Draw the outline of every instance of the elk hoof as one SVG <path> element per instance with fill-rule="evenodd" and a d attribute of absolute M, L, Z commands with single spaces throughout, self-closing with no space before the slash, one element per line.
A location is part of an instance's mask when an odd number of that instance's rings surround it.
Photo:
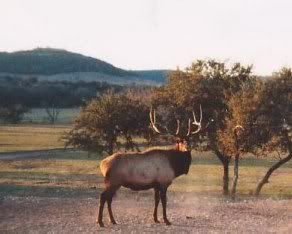
<path fill-rule="evenodd" d="M 113 225 L 117 225 L 116 221 L 111 221 Z"/>
<path fill-rule="evenodd" d="M 103 222 L 99 221 L 98 220 L 98 225 L 101 227 L 105 227 Z"/>
<path fill-rule="evenodd" d="M 171 223 L 167 220 L 164 221 L 167 226 L 171 225 Z"/>
<path fill-rule="evenodd" d="M 154 219 L 155 224 L 156 223 L 160 223 L 158 219 Z"/>

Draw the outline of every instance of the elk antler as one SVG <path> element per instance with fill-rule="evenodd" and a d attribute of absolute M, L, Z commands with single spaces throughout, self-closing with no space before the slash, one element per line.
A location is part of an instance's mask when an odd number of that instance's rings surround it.
<path fill-rule="evenodd" d="M 152 105 L 149 113 L 150 120 L 150 124 L 154 131 L 160 134 L 161 134 L 161 133 L 155 125 L 156 121 L 155 109 L 152 114 Z M 153 117 L 152 115 L 154 115 L 154 119 Z"/>
<path fill-rule="evenodd" d="M 149 115 L 150 119 L 150 125 L 154 131 L 158 133 L 158 134 L 167 135 L 178 135 L 180 130 L 180 123 L 179 119 L 176 119 L 177 124 L 177 128 L 175 134 L 167 133 L 161 133 L 163 132 L 159 130 L 156 125 L 156 114 L 155 110 L 156 109 L 152 110 L 152 107 L 151 107 Z"/>
<path fill-rule="evenodd" d="M 201 130 L 202 114 L 202 109 L 200 104 L 200 119 L 198 122 L 196 119 L 194 111 L 192 112 L 194 120 L 192 123 L 191 122 L 190 118 L 189 120 L 188 125 L 188 131 L 187 136 L 192 135 L 197 133 Z M 191 124 L 198 126 L 197 130 L 192 132 L 191 129 Z"/>

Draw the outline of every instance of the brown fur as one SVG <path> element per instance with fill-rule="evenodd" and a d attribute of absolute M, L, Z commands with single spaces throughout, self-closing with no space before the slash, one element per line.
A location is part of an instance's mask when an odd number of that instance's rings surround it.
<path fill-rule="evenodd" d="M 140 153 L 116 153 L 103 160 L 100 165 L 101 174 L 105 177 L 105 189 L 100 197 L 100 205 L 98 219 L 99 226 L 104 226 L 102 220 L 103 207 L 106 201 L 107 203 L 111 222 L 114 224 L 116 223 L 113 216 L 111 208 L 111 204 L 113 196 L 115 193 L 121 186 L 129 188 L 136 191 L 154 188 L 155 192 L 155 198 L 154 221 L 158 223 L 157 216 L 157 208 L 159 201 L 159 196 L 161 200 L 163 208 L 163 219 L 166 224 L 170 224 L 166 216 L 166 192 L 168 187 L 172 182 L 173 179 L 183 174 L 187 174 L 191 163 L 191 153 L 187 150 L 186 143 L 177 142 L 176 149 L 150 149 Z"/>

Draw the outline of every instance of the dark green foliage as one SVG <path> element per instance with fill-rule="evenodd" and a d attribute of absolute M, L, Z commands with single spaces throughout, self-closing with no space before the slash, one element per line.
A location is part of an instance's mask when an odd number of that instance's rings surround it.
<path fill-rule="evenodd" d="M 100 60 L 74 53 L 69 52 L 64 50 L 52 49 L 46 49 L 40 48 L 30 51 L 22 51 L 11 53 L 0 53 L 0 72 L 7 73 L 20 74 L 24 74 L 51 75 L 61 73 L 84 72 L 98 72 L 110 75 L 119 76 L 134 76 L 135 73 L 126 71 L 115 67 L 107 63 Z"/>
<path fill-rule="evenodd" d="M 228 107 L 228 101 L 230 97 L 241 90 L 244 85 L 255 82 L 255 77 L 252 75 L 250 66 L 245 67 L 237 63 L 229 67 L 224 63 L 212 60 L 206 61 L 198 60 L 197 62 L 192 64 L 186 71 L 176 71 L 170 74 L 168 83 L 157 90 L 153 102 L 157 106 L 167 106 L 172 108 L 172 112 L 179 116 L 183 113 L 188 113 L 186 119 L 188 119 L 192 110 L 197 110 L 199 105 L 201 104 L 203 109 L 203 125 L 206 125 L 212 118 L 214 121 L 212 125 L 211 123 L 204 133 L 208 133 L 209 139 L 212 139 L 212 146 L 214 144 L 217 138 L 218 131 L 225 128 L 225 118 L 230 115 L 230 111 Z M 208 145 L 212 148 L 210 144 Z"/>
<path fill-rule="evenodd" d="M 121 91 L 124 87 L 116 85 L 111 85 L 104 82 L 85 82 L 81 81 L 77 82 L 69 82 L 65 81 L 59 82 L 39 81 L 34 77 L 24 79 L 18 78 L 13 78 L 9 76 L 0 77 L 0 106 L 16 103 L 30 107 L 49 107 L 54 106 L 58 108 L 73 107 L 83 105 L 88 100 L 102 94 L 107 90 L 111 89 L 117 92 Z"/>
<path fill-rule="evenodd" d="M 226 151 L 220 141 L 220 133 L 227 131 L 226 121 L 232 114 L 228 102 L 232 96 L 241 91 L 244 86 L 256 83 L 256 79 L 252 74 L 252 66 L 243 66 L 238 63 L 228 66 L 224 63 L 213 60 L 204 61 L 199 59 L 184 71 L 178 70 L 170 74 L 169 81 L 165 86 L 158 89 L 153 102 L 155 106 L 166 106 L 170 109 L 170 113 L 172 113 L 184 123 L 190 118 L 192 110 L 197 110 L 200 103 L 202 105 L 203 113 L 203 130 L 200 135 L 204 137 L 200 141 L 197 137 L 195 143 L 203 143 L 201 149 L 213 151 L 218 158 L 222 163 L 224 168 L 223 185 L 224 194 L 228 194 L 228 187 L 229 175 L 228 171 L 230 161 L 233 155 Z M 207 125 L 208 127 L 204 129 Z"/>
<path fill-rule="evenodd" d="M 7 105 L 0 105 L 0 120 L 6 123 L 18 123 L 23 119 L 23 115 L 29 110 L 27 107 L 22 105 L 18 103 L 13 103 L 15 104 Z"/>
<path fill-rule="evenodd" d="M 57 79 L 66 80 L 72 82 L 78 82 L 78 80 L 89 81 L 87 80 L 99 81 L 104 80 L 108 82 L 122 84 L 139 83 L 156 85 L 164 83 L 166 79 L 168 71 L 166 70 L 131 71 L 123 70 L 103 61 L 64 50 L 45 48 L 39 48 L 28 51 L 21 51 L 10 53 L 0 52 L 0 72 L 3 76 L 7 75 L 14 76 L 32 75 L 40 80 L 47 79 Z M 57 77 L 51 77 L 51 75 L 57 75 Z M 90 74 L 85 74 L 89 72 Z"/>
<path fill-rule="evenodd" d="M 3 85 L 3 83 L 0 83 L 0 120 L 4 122 L 11 123 L 17 123 L 21 121 L 23 117 L 24 113 L 25 113 L 29 110 L 29 106 L 27 104 L 25 100 L 26 100 L 28 94 L 26 90 L 21 87 L 14 87 Z"/>
<path fill-rule="evenodd" d="M 90 151 L 106 152 L 111 155 L 115 149 L 119 149 L 121 145 L 120 139 L 123 137 L 126 143 L 126 148 L 135 148 L 136 146 L 132 140 L 132 136 L 144 135 L 147 130 L 149 125 L 148 114 L 149 108 L 139 101 L 130 99 L 126 94 L 115 94 L 111 92 L 91 101 L 81 110 L 80 116 L 76 120 L 73 129 L 69 132 L 65 138 L 67 139 L 67 145 L 70 145 Z"/>
<path fill-rule="evenodd" d="M 144 79 L 146 80 L 150 80 L 161 83 L 165 83 L 168 75 L 171 71 L 167 70 L 135 70 L 134 72 Z"/>

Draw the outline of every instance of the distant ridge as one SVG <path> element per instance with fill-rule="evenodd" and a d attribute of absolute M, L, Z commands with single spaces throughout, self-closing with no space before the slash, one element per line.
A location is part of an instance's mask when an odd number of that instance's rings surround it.
<path fill-rule="evenodd" d="M 133 82 L 136 83 L 145 82 L 164 83 L 168 72 L 167 70 L 134 71 L 123 70 L 112 65 L 104 61 L 77 53 L 73 53 L 62 49 L 46 48 L 39 48 L 31 50 L 12 52 L 11 53 L 5 52 L 0 52 L 0 76 L 4 74 L 15 75 L 31 75 L 38 76 L 42 79 L 47 79 L 58 80 L 56 79 L 74 81 L 75 78 L 79 80 L 90 81 L 94 80 L 107 81 L 110 83 L 129 83 Z"/>
<path fill-rule="evenodd" d="M 100 72 L 106 74 L 120 76 L 128 76 L 135 75 L 134 73 L 130 72 L 117 68 L 110 64 L 103 61 L 76 53 L 69 52 L 65 50 L 48 48 L 37 48 L 37 49 L 26 51 L 21 51 L 9 53 L 5 52 L 0 52 L 0 72 L 10 73 L 25 74 L 29 74 L 52 75 L 61 73 L 84 72 Z"/>

